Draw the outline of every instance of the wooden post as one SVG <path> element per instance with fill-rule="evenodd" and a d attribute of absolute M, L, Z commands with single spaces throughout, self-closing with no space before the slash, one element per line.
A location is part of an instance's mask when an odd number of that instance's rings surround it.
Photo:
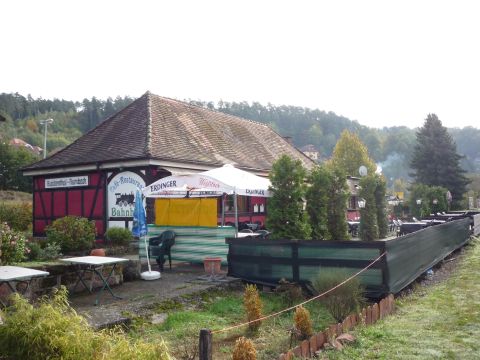
<path fill-rule="evenodd" d="M 212 334 L 210 330 L 208 329 L 202 329 L 200 330 L 199 341 L 199 360 L 212 360 Z"/>

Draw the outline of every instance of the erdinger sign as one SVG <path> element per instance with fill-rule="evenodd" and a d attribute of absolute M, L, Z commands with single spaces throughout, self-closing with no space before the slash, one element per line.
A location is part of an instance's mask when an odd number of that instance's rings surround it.
<path fill-rule="evenodd" d="M 137 189 L 140 190 L 145 186 L 145 182 L 138 174 L 128 171 L 117 174 L 110 182 L 107 189 L 108 203 L 108 216 L 110 219 L 115 218 L 133 218 L 135 199 L 135 194 Z"/>
<path fill-rule="evenodd" d="M 218 196 L 224 193 L 232 193 L 233 187 L 226 185 L 221 182 L 204 175 L 198 174 L 192 174 L 190 175 L 186 175 L 170 176 L 159 180 L 143 189 L 143 194 L 148 197 L 177 197 L 190 196 L 194 197 L 203 196 Z"/>

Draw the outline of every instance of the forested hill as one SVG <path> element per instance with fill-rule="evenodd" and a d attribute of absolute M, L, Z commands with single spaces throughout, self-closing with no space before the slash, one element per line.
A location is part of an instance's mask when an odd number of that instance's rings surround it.
<path fill-rule="evenodd" d="M 215 104 L 211 102 L 189 101 L 193 104 L 260 122 L 268 124 L 282 136 L 291 136 L 296 147 L 300 148 L 311 143 L 318 149 L 322 158 L 328 158 L 341 132 L 345 129 L 356 131 L 368 148 L 371 156 L 382 165 L 387 179 L 408 178 L 409 159 L 415 143 L 415 131 L 406 127 L 394 127 L 379 129 L 370 128 L 334 113 L 293 106 L 283 106 L 265 105 L 255 102 L 251 104 L 244 102 L 219 102 Z M 81 102 L 55 99 L 53 100 L 35 99 L 30 96 L 25 97 L 19 94 L 11 94 L 1 93 L 0 98 L 0 113 L 7 117 L 7 122 L 0 122 L 1 135 L 4 139 L 20 138 L 33 145 L 43 146 L 43 129 L 39 124 L 39 119 L 54 118 L 54 123 L 48 127 L 48 150 L 57 150 L 67 145 L 111 115 L 128 105 L 133 99 L 128 97 L 103 100 L 95 98 L 85 99 Z M 480 172 L 480 129 L 468 127 L 461 129 L 448 129 L 457 144 L 459 154 L 465 155 L 463 165 L 468 172 Z"/>

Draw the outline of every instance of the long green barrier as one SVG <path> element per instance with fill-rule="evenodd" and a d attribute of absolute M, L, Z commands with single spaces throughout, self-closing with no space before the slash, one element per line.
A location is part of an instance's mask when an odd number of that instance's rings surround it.
<path fill-rule="evenodd" d="M 412 282 L 421 274 L 468 241 L 470 233 L 470 218 L 425 228 L 417 232 L 393 239 L 369 242 L 359 241 L 276 240 L 267 240 L 251 238 L 229 238 L 225 240 L 229 246 L 228 261 L 229 275 L 260 284 L 277 285 L 281 278 L 300 283 L 306 283 L 323 270 L 331 268 L 344 268 L 352 274 L 364 268 L 385 251 L 388 254 L 359 276 L 361 283 L 365 286 L 368 297 L 379 298 L 389 293 L 396 293 Z"/>
<path fill-rule="evenodd" d="M 443 259 L 449 254 L 462 246 L 468 241 L 470 234 L 469 226 L 471 221 L 469 217 L 463 219 L 449 222 L 439 225 L 428 227 L 419 231 L 394 239 L 386 241 L 387 259 L 388 268 L 387 280 L 389 292 L 393 293 L 397 293 L 412 282 L 420 275 Z"/>

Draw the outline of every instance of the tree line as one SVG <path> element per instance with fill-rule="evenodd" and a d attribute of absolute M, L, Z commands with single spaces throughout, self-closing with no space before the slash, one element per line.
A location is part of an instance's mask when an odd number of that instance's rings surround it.
<path fill-rule="evenodd" d="M 381 165 L 389 188 L 396 187 L 401 191 L 411 179 L 410 166 L 416 141 L 416 130 L 401 126 L 385 127 L 381 129 L 370 128 L 332 112 L 293 106 L 240 102 L 229 102 L 219 101 L 218 103 L 188 100 L 192 104 L 267 124 L 283 136 L 291 136 L 296 147 L 300 148 L 309 144 L 314 145 L 323 160 L 330 158 L 343 130 L 348 130 L 356 134 L 366 146 L 373 161 Z M 56 151 L 66 146 L 113 114 L 122 109 L 135 99 L 127 97 L 103 100 L 94 97 L 77 102 L 60 99 L 49 100 L 16 94 L 1 93 L 0 98 L 0 114 L 8 120 L 0 123 L 0 136 L 5 142 L 14 137 L 20 138 L 33 145 L 43 147 L 43 128 L 39 123 L 40 119 L 52 118 L 56 121 L 49 126 L 47 146 L 49 152 Z M 460 154 L 459 165 L 469 173 L 480 173 L 480 134 L 480 129 L 468 127 L 462 128 L 447 129 Z"/>

